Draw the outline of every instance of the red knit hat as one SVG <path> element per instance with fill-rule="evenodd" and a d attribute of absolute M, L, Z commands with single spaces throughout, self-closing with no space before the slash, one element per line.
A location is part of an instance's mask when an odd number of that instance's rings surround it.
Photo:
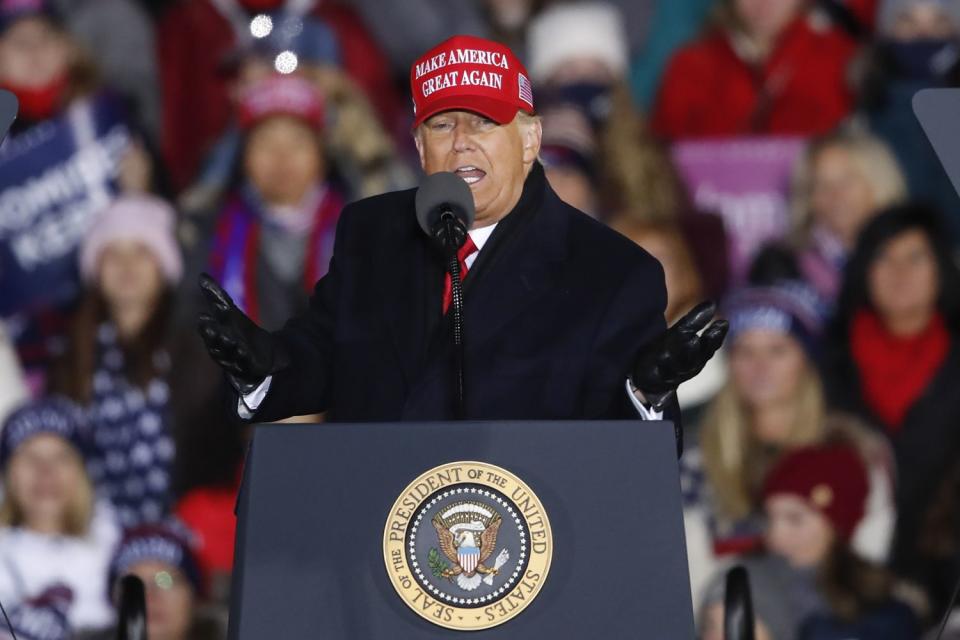
<path fill-rule="evenodd" d="M 414 128 L 431 116 L 439 112 L 460 109 L 478 113 L 500 124 L 510 123 L 520 109 L 532 114 L 534 110 L 532 87 L 526 69 L 509 48 L 497 42 L 473 36 L 458 35 L 445 40 L 415 61 L 411 68 L 410 81 L 414 104 Z"/>
<path fill-rule="evenodd" d="M 803 448 L 788 453 L 775 465 L 766 478 L 763 493 L 764 500 L 776 494 L 788 494 L 798 496 L 824 515 L 833 525 L 839 537 L 845 541 L 849 539 L 864 515 L 868 489 L 868 474 L 862 459 L 856 451 L 846 446 L 831 445 Z"/>
<path fill-rule="evenodd" d="M 274 75 L 261 80 L 244 91 L 239 100 L 239 123 L 242 129 L 248 129 L 266 118 L 276 115 L 289 115 L 300 119 L 318 130 L 323 128 L 325 113 L 323 95 L 308 81 L 298 77 Z"/>

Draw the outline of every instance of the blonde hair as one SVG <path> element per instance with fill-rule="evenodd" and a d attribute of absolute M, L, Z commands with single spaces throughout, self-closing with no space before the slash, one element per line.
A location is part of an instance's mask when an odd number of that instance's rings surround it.
<path fill-rule="evenodd" d="M 61 523 L 61 534 L 79 537 L 87 536 L 92 518 L 94 506 L 94 490 L 91 482 L 84 468 L 82 459 L 77 451 L 71 450 L 73 462 L 77 465 L 78 473 L 78 482 L 71 484 L 72 493 Z M 12 458 L 8 461 L 6 472 L 4 476 L 4 484 L 6 488 L 0 508 L 0 525 L 10 527 L 16 527 L 25 525 L 25 511 L 14 495 L 10 478 Z"/>
<path fill-rule="evenodd" d="M 754 511 L 764 477 L 780 452 L 772 450 L 760 443 L 754 434 L 748 409 L 743 403 L 732 382 L 728 382 L 708 407 L 700 440 L 705 471 L 716 500 L 721 516 L 732 519 L 744 518 Z M 815 369 L 808 360 L 794 399 L 794 419 L 788 436 L 782 448 L 792 448 L 814 443 L 824 438 L 825 403 L 822 385 Z"/>
<path fill-rule="evenodd" d="M 907 198 L 907 189 L 905 179 L 898 163 L 888 145 L 879 138 L 861 129 L 845 128 L 817 138 L 812 141 L 795 167 L 792 179 L 791 198 L 792 223 L 794 239 L 802 243 L 812 224 L 810 196 L 813 182 L 813 167 L 819 154 L 830 148 L 839 148 L 847 152 L 856 168 L 869 184 L 873 193 L 875 209 L 879 210 Z"/>

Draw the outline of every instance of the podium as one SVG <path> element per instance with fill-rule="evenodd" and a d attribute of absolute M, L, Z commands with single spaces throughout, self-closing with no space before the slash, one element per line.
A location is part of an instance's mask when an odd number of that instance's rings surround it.
<path fill-rule="evenodd" d="M 694 637 L 694 630 L 673 425 L 668 422 L 543 422 L 262 425 L 256 427 L 238 503 L 237 543 L 231 601 L 229 638 L 241 640 L 279 636 L 288 640 L 310 639 L 567 638 L 642 638 L 672 640 Z"/>

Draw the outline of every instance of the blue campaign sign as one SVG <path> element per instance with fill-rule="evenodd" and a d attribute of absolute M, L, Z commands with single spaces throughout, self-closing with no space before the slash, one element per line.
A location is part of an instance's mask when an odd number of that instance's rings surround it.
<path fill-rule="evenodd" d="M 78 292 L 77 248 L 94 215 L 105 207 L 116 192 L 120 161 L 129 143 L 130 134 L 118 105 L 104 97 L 76 102 L 61 116 L 8 137 L 0 147 L 0 292 L 0 316 L 30 311 L 70 300 Z"/>
<path fill-rule="evenodd" d="M 952 88 L 932 88 L 922 90 L 916 93 L 913 99 L 914 112 L 955 189 L 960 193 L 960 137 L 956 133 L 956 123 L 957 115 L 960 111 L 960 89 Z"/>

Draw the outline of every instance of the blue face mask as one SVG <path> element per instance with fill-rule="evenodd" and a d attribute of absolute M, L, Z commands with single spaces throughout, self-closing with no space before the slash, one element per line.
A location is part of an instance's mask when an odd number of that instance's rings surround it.
<path fill-rule="evenodd" d="M 883 45 L 894 65 L 898 75 L 904 79 L 919 80 L 937 82 L 943 79 L 955 66 L 960 58 L 960 43 L 952 39 L 923 39 L 906 42 L 887 42 Z"/>

